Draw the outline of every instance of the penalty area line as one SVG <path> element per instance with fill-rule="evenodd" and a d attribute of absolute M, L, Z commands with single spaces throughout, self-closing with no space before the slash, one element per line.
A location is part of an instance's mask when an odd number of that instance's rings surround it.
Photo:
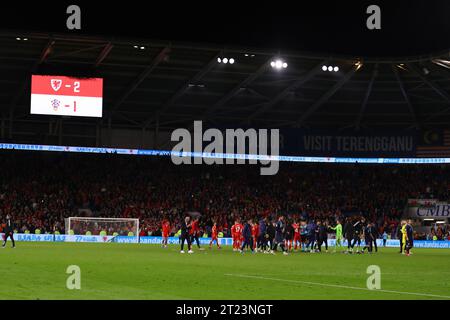
<path fill-rule="evenodd" d="M 226 276 L 245 278 L 254 279 L 283 282 L 318 286 L 338 288 L 346 289 L 359 290 L 373 292 L 382 292 L 386 293 L 399 294 L 419 296 L 438 298 L 450 299 L 450 296 L 421 293 L 408 292 L 398 291 L 379 289 L 371 289 L 360 287 L 355 287 L 342 285 L 332 284 L 319 283 L 306 281 L 293 280 L 285 279 L 264 277 L 260 276 L 256 276 L 240 274 L 223 274 Z"/>

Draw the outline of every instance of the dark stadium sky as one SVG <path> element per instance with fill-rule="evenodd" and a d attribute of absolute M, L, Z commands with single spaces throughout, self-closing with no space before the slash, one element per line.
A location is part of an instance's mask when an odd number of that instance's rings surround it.
<path fill-rule="evenodd" d="M 420 54 L 440 51 L 450 48 L 450 0 L 408 0 L 373 1 L 359 0 L 324 1 L 282 0 L 273 1 L 261 0 L 201 0 L 179 1 L 139 1 L 133 0 L 108 2 L 104 1 L 74 1 L 63 1 L 35 2 L 30 4 L 2 2 L 0 13 L 0 29 L 12 29 L 61 32 L 69 32 L 65 27 L 66 18 L 65 9 L 69 4 L 79 4 L 82 10 L 82 29 L 79 33 L 118 36 L 144 37 L 152 39 L 188 41 L 193 42 L 211 42 L 219 44 L 264 47 L 278 49 L 299 49 L 313 52 L 381 56 Z M 370 31 L 366 28 L 366 7 L 371 4 L 378 4 L 382 10 L 382 30 Z"/>

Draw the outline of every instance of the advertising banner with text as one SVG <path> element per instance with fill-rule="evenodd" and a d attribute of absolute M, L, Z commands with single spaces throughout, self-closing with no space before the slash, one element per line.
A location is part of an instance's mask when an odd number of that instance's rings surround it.
<path fill-rule="evenodd" d="M 401 158 L 408 157 L 433 157 L 450 156 L 450 130 L 432 130 L 428 131 L 410 130 L 361 130 L 357 131 L 353 130 L 313 130 L 291 129 L 282 129 L 280 132 L 280 154 L 291 155 L 340 157 L 397 157 Z"/>

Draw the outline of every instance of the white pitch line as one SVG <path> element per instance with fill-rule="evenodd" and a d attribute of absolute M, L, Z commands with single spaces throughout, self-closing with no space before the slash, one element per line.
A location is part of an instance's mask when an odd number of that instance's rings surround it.
<path fill-rule="evenodd" d="M 439 298 L 450 299 L 450 296 L 437 295 L 433 294 L 420 293 L 406 292 L 389 290 L 377 289 L 372 290 L 367 288 L 347 286 L 343 285 L 328 284 L 312 282 L 295 280 L 284 279 L 255 276 L 250 275 L 234 274 L 225 274 L 225 276 L 229 276 L 245 278 L 249 278 L 265 280 L 278 281 L 294 283 L 301 284 L 321 286 L 327 287 L 342 288 L 347 289 L 360 290 L 374 292 L 381 292 L 397 294 L 413 295 L 430 297 Z"/>

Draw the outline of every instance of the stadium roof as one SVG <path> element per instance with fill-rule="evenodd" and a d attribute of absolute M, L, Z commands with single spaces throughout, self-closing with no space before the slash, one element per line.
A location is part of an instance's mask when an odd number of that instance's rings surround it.
<path fill-rule="evenodd" d="M 450 122 L 450 50 L 423 56 L 399 58 L 374 58 L 335 56 L 290 51 L 280 52 L 258 48 L 226 47 L 215 45 L 101 37 L 61 34 L 0 32 L 0 107 L 4 128 L 12 124 L 17 128 L 26 123 L 47 127 L 54 117 L 30 115 L 30 74 L 56 74 L 104 78 L 104 118 L 64 118 L 64 122 L 78 125 L 144 128 L 168 128 L 191 127 L 193 120 L 203 120 L 215 126 L 292 127 L 318 127 L 351 128 L 392 127 L 401 128 L 424 127 L 447 127 Z M 275 70 L 269 63 L 278 58 L 288 63 L 287 69 Z M 235 64 L 217 63 L 219 57 L 235 58 Z M 338 72 L 322 71 L 323 65 L 340 67 Z"/>

